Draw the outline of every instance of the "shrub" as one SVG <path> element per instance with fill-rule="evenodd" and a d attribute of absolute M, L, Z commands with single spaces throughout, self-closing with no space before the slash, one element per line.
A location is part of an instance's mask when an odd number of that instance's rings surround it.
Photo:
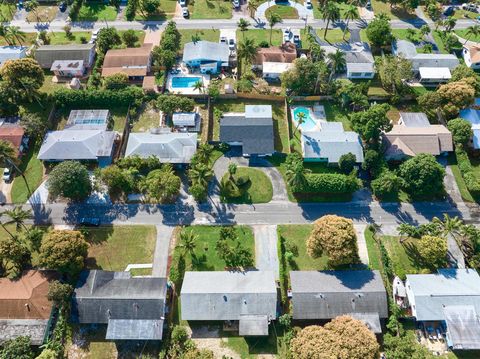
<path fill-rule="evenodd" d="M 348 176 L 343 174 L 325 173 L 319 174 L 308 174 L 306 177 L 307 181 L 307 185 L 305 191 L 309 193 L 351 193 L 359 189 L 360 185 L 359 181 L 356 177 L 356 174 Z"/>
<path fill-rule="evenodd" d="M 395 195 L 399 192 L 402 182 L 400 178 L 394 173 L 388 170 L 386 170 L 376 179 L 371 182 L 372 191 L 376 198 L 380 198 L 391 195 Z"/>
<path fill-rule="evenodd" d="M 245 176 L 240 176 L 236 177 L 235 181 L 237 185 L 238 186 L 242 186 L 250 182 L 250 179 L 248 175 L 243 175 Z"/>
<path fill-rule="evenodd" d="M 348 154 L 343 154 L 340 158 L 338 164 L 340 169 L 343 173 L 347 174 L 351 173 L 355 166 L 356 162 L 357 162 L 356 157 L 353 153 L 346 153 Z"/>
<path fill-rule="evenodd" d="M 477 178 L 473 172 L 473 169 L 468 155 L 461 145 L 456 145 L 455 151 L 457 159 L 457 163 L 463 178 L 466 186 L 468 190 L 472 195 L 476 196 L 480 195 L 480 182 Z"/>
<path fill-rule="evenodd" d="M 143 99 L 144 94 L 141 88 L 133 86 L 130 86 L 124 89 L 118 90 L 72 90 L 64 88 L 59 89 L 54 92 L 53 96 L 55 103 L 58 107 L 78 107 L 83 106 L 102 107 L 115 105 L 116 106 L 128 106 L 138 99 Z"/>

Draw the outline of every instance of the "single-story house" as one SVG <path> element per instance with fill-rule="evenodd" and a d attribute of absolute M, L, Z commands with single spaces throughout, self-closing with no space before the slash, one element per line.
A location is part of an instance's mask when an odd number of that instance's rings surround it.
<path fill-rule="evenodd" d="M 466 46 L 464 45 L 463 47 L 462 54 L 466 65 L 471 68 L 474 69 L 480 69 L 480 46 L 478 45 L 470 45 Z"/>
<path fill-rule="evenodd" d="M 83 60 L 57 60 L 53 62 L 53 63 L 50 69 L 54 74 L 55 76 L 60 77 L 80 77 L 84 75 L 86 69 L 85 68 Z"/>
<path fill-rule="evenodd" d="M 334 53 L 338 50 L 342 51 L 345 55 L 346 65 L 346 77 L 349 79 L 372 79 L 375 75 L 374 58 L 369 45 L 365 42 L 358 42 L 356 43 L 337 43 L 332 46 L 321 46 L 328 53 Z"/>
<path fill-rule="evenodd" d="M 434 274 L 421 274 L 407 275 L 405 284 L 408 302 L 413 317 L 420 322 L 428 322 L 431 327 L 436 321 L 439 328 L 446 332 L 446 340 L 449 348 L 460 350 L 480 350 L 480 277 L 474 269 L 451 269 L 440 269 Z"/>
<path fill-rule="evenodd" d="M 198 70 L 202 73 L 216 73 L 220 72 L 222 68 L 228 68 L 230 64 L 230 51 L 227 44 L 207 41 L 199 41 L 195 42 L 190 42 L 185 44 L 183 51 L 183 57 L 182 61 L 188 66 L 194 70 Z"/>
<path fill-rule="evenodd" d="M 357 163 L 363 163 L 364 157 L 362 143 L 360 137 L 356 132 L 350 131 L 345 131 L 341 122 L 321 122 L 321 130 L 302 131 L 301 136 L 301 141 L 302 155 L 305 162 L 326 162 L 334 164 L 339 162 L 340 157 L 345 154 L 351 153 L 355 155 Z"/>
<path fill-rule="evenodd" d="M 3 123 L 0 127 L 0 140 L 6 141 L 12 144 L 12 145 L 16 150 L 19 156 L 25 151 L 28 145 L 28 138 L 25 134 L 25 131 L 23 127 L 17 124 Z"/>
<path fill-rule="evenodd" d="M 0 68 L 6 61 L 10 60 L 14 60 L 23 58 L 26 56 L 26 52 L 28 48 L 24 46 L 0 46 Z"/>
<path fill-rule="evenodd" d="M 176 132 L 160 133 L 153 133 L 143 132 L 141 133 L 130 133 L 125 153 L 125 157 L 137 155 L 142 158 L 146 158 L 150 156 L 155 156 L 163 163 L 186 164 L 190 162 L 197 149 L 197 133 Z"/>
<path fill-rule="evenodd" d="M 453 142 L 451 133 L 444 125 L 431 125 L 424 113 L 401 113 L 399 124 L 393 126 L 391 131 L 383 134 L 383 140 L 387 148 L 385 154 L 386 160 L 399 160 L 422 153 L 432 154 L 436 156 L 453 151 Z"/>
<path fill-rule="evenodd" d="M 107 77 L 119 73 L 123 73 L 127 75 L 131 81 L 139 81 L 144 79 L 150 71 L 152 58 L 151 52 L 153 44 L 145 44 L 140 47 L 136 48 L 114 49 L 108 50 L 105 56 L 102 68 L 102 77 Z"/>
<path fill-rule="evenodd" d="M 220 120 L 220 141 L 227 143 L 233 146 L 242 146 L 242 152 L 244 156 L 264 156 L 273 154 L 274 150 L 274 139 L 273 124 L 272 105 L 245 105 L 245 113 L 225 113 Z"/>
<path fill-rule="evenodd" d="M 54 62 L 57 61 L 69 61 L 82 60 L 85 68 L 89 68 L 93 66 L 95 55 L 95 44 L 69 44 L 67 45 L 41 45 L 35 52 L 35 58 L 42 68 L 51 69 Z"/>
<path fill-rule="evenodd" d="M 181 303 L 181 314 L 182 320 L 193 321 L 233 321 L 238 322 L 240 336 L 267 336 L 269 323 L 277 318 L 277 291 L 274 273 L 270 271 L 248 271 L 244 272 L 236 271 L 205 271 L 201 272 L 185 272 L 180 295 Z"/>
<path fill-rule="evenodd" d="M 459 64 L 458 58 L 452 54 L 434 54 L 436 53 L 427 54 L 417 53 L 417 50 L 415 46 L 412 42 L 404 40 L 395 40 L 392 45 L 392 51 L 394 55 L 403 57 L 412 63 L 412 69 L 415 75 L 419 75 L 421 82 L 428 83 L 435 83 L 448 81 L 451 77 L 450 72 L 456 68 Z"/>
<path fill-rule="evenodd" d="M 296 46 L 292 43 L 286 43 L 281 46 L 274 46 L 266 48 L 259 48 L 253 61 L 252 68 L 262 70 L 263 76 L 264 79 L 278 80 L 283 72 L 287 71 L 293 67 L 293 63 L 297 56 Z"/>
<path fill-rule="evenodd" d="M 167 291 L 167 278 L 141 277 L 132 277 L 129 272 L 117 272 L 98 270 L 82 271 L 79 281 L 76 286 L 72 300 L 72 322 L 83 324 L 107 324 L 106 340 L 161 340 L 163 332 Z"/>
<path fill-rule="evenodd" d="M 475 107 L 464 109 L 460 111 L 459 117 L 464 119 L 471 123 L 473 133 L 472 144 L 473 148 L 477 150 L 480 149 L 480 108 L 477 106 L 480 106 L 480 98 L 476 98 L 474 103 Z"/>
<path fill-rule="evenodd" d="M 175 128 L 181 131 L 194 132 L 200 132 L 201 118 L 200 114 L 197 112 L 175 112 L 172 116 L 172 123 Z"/>
<path fill-rule="evenodd" d="M 60 277 L 55 272 L 49 271 L 29 270 L 24 272 L 19 279 L 0 278 L 0 344 L 7 340 L 14 339 L 20 336 L 28 335 L 32 345 L 41 345 L 48 339 L 49 325 L 49 320 L 52 314 L 53 304 L 47 298 L 49 282 Z"/>
<path fill-rule="evenodd" d="M 290 276 L 293 312 L 293 320 L 326 321 L 341 315 L 349 315 L 364 322 L 374 333 L 381 333 L 381 322 L 388 317 L 388 310 L 387 293 L 380 272 L 376 270 L 330 270 L 328 271 L 290 271 Z"/>

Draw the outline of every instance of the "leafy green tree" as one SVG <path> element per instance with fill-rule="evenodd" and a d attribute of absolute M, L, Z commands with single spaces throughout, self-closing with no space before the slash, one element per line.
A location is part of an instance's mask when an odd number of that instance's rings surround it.
<path fill-rule="evenodd" d="M 352 172 L 357 162 L 356 156 L 352 153 L 348 153 L 340 156 L 338 164 L 340 169 L 343 173 L 348 174 Z"/>
<path fill-rule="evenodd" d="M 42 238 L 43 240 L 44 231 L 37 227 L 32 227 L 24 234 L 26 244 L 30 247 L 30 251 L 38 251 L 39 248 L 41 244 Z"/>
<path fill-rule="evenodd" d="M 299 95 L 306 95 L 319 93 L 325 93 L 327 88 L 329 71 L 327 65 L 323 62 L 314 62 L 310 59 L 306 58 L 299 58 L 294 61 L 294 67 L 285 72 L 281 76 L 282 86 L 289 90 L 294 94 Z"/>
<path fill-rule="evenodd" d="M 451 131 L 453 138 L 454 143 L 457 144 L 465 145 L 469 142 L 473 135 L 473 132 L 470 123 L 464 119 L 460 118 L 448 121 L 447 127 Z"/>
<path fill-rule="evenodd" d="M 392 39 L 392 32 L 389 20 L 382 17 L 376 15 L 374 19 L 368 25 L 366 31 L 368 40 L 375 46 L 379 47 L 384 46 L 390 43 Z"/>
<path fill-rule="evenodd" d="M 371 182 L 371 186 L 373 194 L 378 198 L 383 198 L 387 196 L 393 196 L 397 195 L 402 185 L 402 181 L 395 173 L 391 171 L 386 170 L 381 173 L 379 177 L 375 179 Z"/>
<path fill-rule="evenodd" d="M 385 354 L 387 358 L 402 359 L 430 359 L 434 358 L 427 348 L 416 341 L 413 336 L 385 334 L 384 338 L 384 342 Z"/>
<path fill-rule="evenodd" d="M 39 356 L 38 356 L 34 359 L 57 359 L 57 353 L 52 349 L 44 348 L 46 349 L 43 349 Z"/>
<path fill-rule="evenodd" d="M 364 161 L 362 165 L 362 169 L 368 171 L 372 177 L 377 177 L 383 170 L 385 166 L 386 168 L 386 163 L 381 153 L 373 149 L 369 149 L 365 151 L 364 157 Z"/>
<path fill-rule="evenodd" d="M 110 196 L 114 198 L 119 196 L 132 193 L 136 189 L 135 182 L 135 177 L 136 169 L 122 169 L 115 165 L 112 165 L 100 170 L 100 178 L 101 182 L 107 186 Z"/>
<path fill-rule="evenodd" d="M 160 95 L 157 100 L 157 105 L 158 109 L 165 113 L 170 115 L 176 112 L 190 112 L 194 110 L 195 104 L 194 100 L 190 98 L 181 96 L 171 95 Z"/>
<path fill-rule="evenodd" d="M 0 262 L 2 271 L 8 276 L 13 278 L 18 277 L 21 273 L 24 266 L 30 262 L 30 253 L 28 249 L 24 244 L 20 242 L 17 236 L 13 236 L 12 238 L 4 239 L 0 241 Z"/>
<path fill-rule="evenodd" d="M 99 31 L 96 42 L 98 50 L 100 54 L 105 54 L 109 50 L 113 48 L 122 44 L 120 36 L 117 30 L 113 27 L 106 27 L 108 28 L 103 28 Z"/>
<path fill-rule="evenodd" d="M 409 92 L 410 88 L 405 82 L 411 80 L 414 78 L 412 67 L 412 63 L 408 60 L 404 58 L 395 56 L 383 56 L 376 59 L 375 65 L 384 89 L 394 95 L 401 95 Z"/>
<path fill-rule="evenodd" d="M 8 86 L 13 93 L 14 97 L 14 103 L 19 104 L 23 102 L 31 102 L 38 93 L 38 91 L 44 82 L 44 72 L 36 60 L 27 57 L 27 58 L 6 61 L 0 69 L 0 76 L 2 79 Z"/>
<path fill-rule="evenodd" d="M 429 154 L 420 154 L 409 159 L 400 165 L 399 171 L 399 175 L 403 180 L 403 189 L 412 196 L 424 196 L 437 194 L 443 192 L 444 188 L 443 180 L 445 175 L 445 169 L 436 161 L 435 157 Z"/>
<path fill-rule="evenodd" d="M 46 131 L 48 126 L 45 120 L 41 118 L 38 114 L 30 112 L 26 112 L 21 114 L 20 125 L 24 128 L 27 135 L 32 139 L 38 138 L 42 138 Z"/>
<path fill-rule="evenodd" d="M 142 10 L 148 15 L 151 15 L 157 12 L 157 10 L 160 5 L 160 0 L 142 0 L 141 2 L 142 6 Z"/>
<path fill-rule="evenodd" d="M 178 194 L 180 190 L 181 182 L 180 178 L 174 173 L 173 168 L 171 164 L 164 164 L 161 169 L 155 170 L 149 173 L 143 182 L 141 186 L 147 197 L 154 199 L 162 203 L 172 201 Z"/>
<path fill-rule="evenodd" d="M 47 296 L 48 300 L 53 302 L 57 305 L 65 305 L 69 302 L 74 290 L 73 286 L 67 283 L 63 283 L 57 280 L 55 280 L 49 283 L 48 292 Z"/>
<path fill-rule="evenodd" d="M 232 226 L 225 226 L 221 228 L 219 239 L 216 244 L 216 250 L 219 257 L 225 261 L 227 267 L 234 268 L 244 268 L 253 266 L 253 256 L 250 250 L 244 247 L 240 241 L 236 229 Z"/>
<path fill-rule="evenodd" d="M 122 33 L 121 37 L 124 44 L 128 47 L 135 47 L 136 44 L 139 40 L 139 38 L 135 30 L 129 29 Z"/>
<path fill-rule="evenodd" d="M 214 148 L 213 146 L 207 143 L 203 143 L 198 146 L 196 153 L 192 159 L 192 162 L 197 163 L 203 163 L 207 164 L 210 162 L 210 158 L 213 152 Z"/>
<path fill-rule="evenodd" d="M 127 74 L 123 73 L 118 73 L 108 76 L 104 79 L 104 84 L 105 88 L 110 90 L 121 89 L 127 87 L 129 84 L 129 79 Z"/>
<path fill-rule="evenodd" d="M 30 337 L 26 336 L 20 336 L 15 339 L 11 339 L 6 341 L 2 344 L 2 348 L 0 352 L 0 359 L 33 359 L 35 356 L 31 348 L 30 343 Z"/>
<path fill-rule="evenodd" d="M 419 254 L 424 264 L 431 268 L 442 268 L 445 266 L 446 262 L 448 248 L 447 247 L 447 242 L 445 238 L 430 236 L 426 235 L 421 237 L 416 246 Z"/>
<path fill-rule="evenodd" d="M 88 245 L 81 232 L 72 230 L 52 230 L 45 235 L 42 241 L 39 252 L 39 263 L 46 268 L 56 270 L 62 273 L 74 276 L 83 268 L 88 249 Z"/>
<path fill-rule="evenodd" d="M 475 71 L 464 64 L 461 64 L 453 70 L 451 74 L 451 78 L 449 82 L 456 82 L 461 81 L 465 82 L 474 88 L 476 94 L 480 93 L 480 77 Z"/>
<path fill-rule="evenodd" d="M 359 133 L 364 141 L 368 143 L 377 143 L 379 142 L 382 131 L 388 132 L 393 126 L 387 116 L 387 113 L 391 107 L 387 104 L 375 104 L 365 111 L 354 113 L 351 116 L 352 125 L 354 130 Z"/>
<path fill-rule="evenodd" d="M 86 167 L 78 161 L 64 161 L 56 166 L 51 172 L 47 181 L 47 187 L 49 192 L 49 196 L 54 199 L 60 196 L 76 201 L 82 200 L 86 198 L 91 194 L 92 186 L 90 178 Z"/>

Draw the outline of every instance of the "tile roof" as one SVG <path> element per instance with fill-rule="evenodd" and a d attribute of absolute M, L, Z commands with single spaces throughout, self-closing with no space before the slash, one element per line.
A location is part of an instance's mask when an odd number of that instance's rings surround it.
<path fill-rule="evenodd" d="M 0 126 L 0 140 L 4 140 L 5 141 L 10 142 L 17 151 L 22 143 L 22 140 L 25 133 L 24 128 L 20 126 L 16 125 L 10 126 L 12 125 L 2 125 L 4 126 Z"/>
<path fill-rule="evenodd" d="M 102 77 L 109 76 L 118 73 L 124 73 L 130 76 L 145 76 L 147 73 L 151 58 L 152 44 L 145 44 L 140 47 L 136 48 L 114 49 L 108 50 L 105 56 L 102 68 Z"/>
<path fill-rule="evenodd" d="M 253 65 L 260 65 L 266 62 L 281 63 L 292 63 L 297 57 L 296 45 L 289 43 L 291 44 L 285 44 L 281 46 L 273 46 L 266 48 L 259 48 L 253 61 Z"/>

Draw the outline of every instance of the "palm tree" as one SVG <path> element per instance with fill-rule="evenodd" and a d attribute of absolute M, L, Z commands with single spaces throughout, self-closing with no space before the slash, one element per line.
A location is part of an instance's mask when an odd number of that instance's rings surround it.
<path fill-rule="evenodd" d="M 350 20 L 355 20 L 360 18 L 359 13 L 356 5 L 349 5 L 345 11 L 344 15 L 346 20 L 346 26 L 343 34 L 343 38 L 345 41 L 345 36 L 346 32 L 348 29 L 348 27 Z"/>
<path fill-rule="evenodd" d="M 8 28 L 9 27 L 1 23 L 0 24 L 0 37 L 3 38 L 8 45 L 11 45 L 11 39 L 9 35 Z"/>
<path fill-rule="evenodd" d="M 246 38 L 241 42 L 239 43 L 237 52 L 239 60 L 240 58 L 243 63 L 244 63 L 245 67 L 246 67 L 248 63 L 251 63 L 255 57 L 257 53 L 257 47 L 254 40 L 251 38 Z"/>
<path fill-rule="evenodd" d="M 340 72 L 345 68 L 346 64 L 345 53 L 337 49 L 335 53 L 329 53 L 327 56 L 331 71 L 329 81 L 331 81 L 333 77 L 336 73 Z"/>
<path fill-rule="evenodd" d="M 304 168 L 303 164 L 300 160 L 296 163 L 294 163 L 286 169 L 285 176 L 286 174 L 288 185 L 295 189 L 295 188 L 300 189 L 304 187 L 307 183 L 306 175 L 312 171 Z"/>
<path fill-rule="evenodd" d="M 250 17 L 255 20 L 255 13 L 260 5 L 258 0 L 249 0 L 248 3 L 247 8 L 250 14 Z"/>
<path fill-rule="evenodd" d="M 445 237 L 451 234 L 453 238 L 456 238 L 462 225 L 462 221 L 458 216 L 452 217 L 451 218 L 448 214 L 444 213 L 443 217 L 443 221 L 437 217 L 432 218 L 432 223 L 434 223 L 438 225 L 442 230 L 442 232 Z"/>
<path fill-rule="evenodd" d="M 191 41 L 195 44 L 201 40 L 201 38 L 197 33 L 191 36 Z"/>
<path fill-rule="evenodd" d="M 30 199 L 31 192 L 26 178 L 24 172 L 20 170 L 20 168 L 16 165 L 17 157 L 17 152 L 13 147 L 11 143 L 0 139 L 0 164 L 4 166 L 13 166 L 17 172 L 21 175 L 25 183 L 28 193 Z"/>
<path fill-rule="evenodd" d="M 203 93 L 204 88 L 204 84 L 202 80 L 199 80 L 195 82 L 193 86 L 193 90 L 197 90 L 200 92 L 198 93 Z"/>
<path fill-rule="evenodd" d="M 423 46 L 423 53 L 432 53 L 433 51 L 433 45 L 430 43 L 428 43 Z"/>
<path fill-rule="evenodd" d="M 324 8 L 323 13 L 323 21 L 327 21 L 324 34 L 324 38 L 326 39 L 326 37 L 328 29 L 330 22 L 334 22 L 340 19 L 340 10 L 337 4 L 333 3 L 328 3 L 326 7 Z"/>
<path fill-rule="evenodd" d="M 430 27 L 428 25 L 424 25 L 420 28 L 420 32 L 422 36 L 423 37 L 424 37 L 430 33 L 431 31 Z"/>
<path fill-rule="evenodd" d="M 272 39 L 273 27 L 278 24 L 281 23 L 282 23 L 282 19 L 280 15 L 274 12 L 270 12 L 267 16 L 267 20 L 270 28 L 270 45 L 272 45 Z"/>
<path fill-rule="evenodd" d="M 204 144 L 200 144 L 196 152 L 195 156 L 198 160 L 199 162 L 204 163 L 208 163 L 213 150 L 213 146 L 207 143 L 202 143 Z"/>
<path fill-rule="evenodd" d="M 192 184 L 197 184 L 205 188 L 208 186 L 208 182 L 213 176 L 214 175 L 212 169 L 208 166 L 202 163 L 192 167 L 189 171 L 189 176 L 192 182 Z"/>
<path fill-rule="evenodd" d="M 454 17 L 450 16 L 443 21 L 443 25 L 445 26 L 445 30 L 448 32 L 449 32 L 455 27 L 456 23 L 456 19 Z"/>
<path fill-rule="evenodd" d="M 469 26 L 466 30 L 466 33 L 467 37 L 464 43 L 465 44 L 472 36 L 476 37 L 480 35 L 480 26 L 478 25 L 471 25 L 473 26 Z"/>
<path fill-rule="evenodd" d="M 32 213 L 30 209 L 26 210 L 25 210 L 20 206 L 15 206 L 13 209 L 4 211 L 4 215 L 5 213 L 11 219 L 5 224 L 9 224 L 14 223 L 16 226 L 16 230 L 19 231 L 23 228 L 22 227 L 26 230 L 28 230 L 28 229 L 25 224 L 25 221 L 31 219 L 32 217 Z"/>
<path fill-rule="evenodd" d="M 22 45 L 22 41 L 25 41 L 26 37 L 26 36 L 25 32 L 21 31 L 20 27 L 16 26 L 7 26 L 8 36 L 10 36 L 11 40 L 13 40 L 13 44 L 15 45 L 15 41 L 12 39 L 16 39 L 19 43 L 21 45 Z"/>
<path fill-rule="evenodd" d="M 311 45 L 310 52 L 313 62 L 323 61 L 325 59 L 325 55 L 326 53 L 325 49 L 316 43 L 314 43 L 312 47 Z"/>
<path fill-rule="evenodd" d="M 184 253 L 189 253 L 193 261 L 194 257 L 195 259 L 195 255 L 194 251 L 196 247 L 196 243 L 198 239 L 197 235 L 193 233 L 193 230 L 188 231 L 184 230 L 182 230 L 180 234 L 180 242 L 182 242 L 178 245 L 186 252 Z"/>
<path fill-rule="evenodd" d="M 12 239 L 16 239 L 16 236 L 9 231 L 6 227 L 4 222 L 0 220 L 0 225 L 12 238 Z M 1 217 L 6 213 L 4 212 L 2 213 L 0 213 L 0 218 L 1 220 Z"/>
<path fill-rule="evenodd" d="M 242 34 L 242 36 L 243 40 L 245 35 L 244 34 L 246 30 L 247 32 L 249 25 L 250 27 L 250 23 L 249 21 L 244 19 L 245 18 L 239 18 L 241 19 L 237 22 L 237 26 L 240 30 Z"/>
<path fill-rule="evenodd" d="M 303 125 L 301 124 L 305 123 L 305 118 L 306 116 L 304 112 L 298 112 L 296 115 L 296 120 L 297 124 L 294 131 L 293 136 L 294 137 L 300 125 Z"/>

